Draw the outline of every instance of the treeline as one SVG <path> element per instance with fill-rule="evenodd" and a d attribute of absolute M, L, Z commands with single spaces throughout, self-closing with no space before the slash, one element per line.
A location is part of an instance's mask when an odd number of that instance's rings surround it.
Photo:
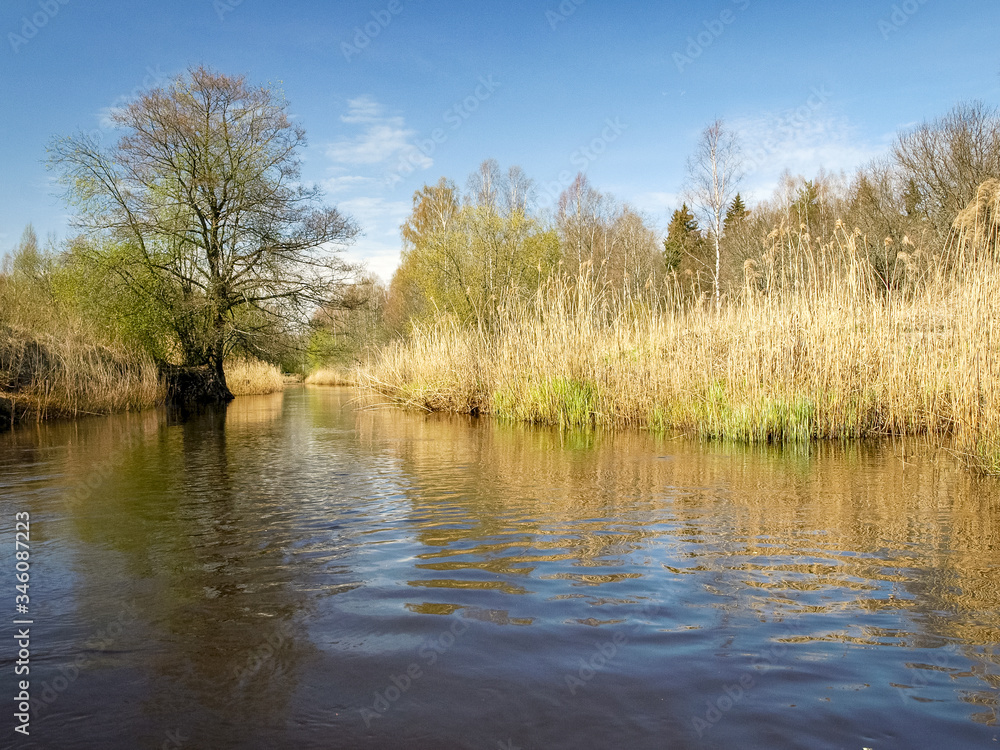
<path fill-rule="evenodd" d="M 560 196 L 554 209 L 542 210 L 537 204 L 533 183 L 518 166 L 505 170 L 489 159 L 468 180 L 464 191 L 446 177 L 414 194 L 412 212 L 401 230 L 403 247 L 400 265 L 387 288 L 369 281 L 353 312 L 340 310 L 328 320 L 342 363 L 358 355 L 357 345 L 406 335 L 411 327 L 446 313 L 465 323 L 488 324 L 497 314 L 502 300 L 532 295 L 554 277 L 569 281 L 585 275 L 611 306 L 641 299 L 658 306 L 707 301 L 717 285 L 722 298 L 738 295 L 749 285 L 760 288 L 765 278 L 780 279 L 785 266 L 801 262 L 804 252 L 847 242 L 872 268 L 883 290 L 905 288 L 956 256 L 955 239 L 964 235 L 993 253 L 997 238 L 968 235 L 969 228 L 993 226 L 991 209 L 1000 176 L 1000 118 L 996 109 L 976 103 L 957 106 L 945 116 L 898 135 L 888 155 L 850 175 L 824 172 L 809 177 L 785 173 L 773 195 L 752 205 L 740 193 L 739 149 L 728 154 L 729 182 L 707 188 L 730 194 L 715 222 L 711 203 L 697 184 L 697 173 L 714 154 L 701 152 L 689 169 L 688 199 L 672 213 L 665 232 L 659 231 L 651 217 L 597 189 L 581 174 Z M 839 263 L 852 262 L 848 253 L 840 253 Z"/>

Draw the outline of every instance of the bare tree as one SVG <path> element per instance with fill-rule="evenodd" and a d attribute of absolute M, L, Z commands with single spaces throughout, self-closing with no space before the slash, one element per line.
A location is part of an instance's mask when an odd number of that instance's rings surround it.
<path fill-rule="evenodd" d="M 571 275 L 579 275 L 586 264 L 590 270 L 596 280 L 603 280 L 605 276 L 604 270 L 609 258 L 610 240 L 609 232 L 618 208 L 613 199 L 594 188 L 584 173 L 580 173 L 574 180 L 559 196 L 556 215 L 556 223 L 560 231 L 565 266 Z"/>
<path fill-rule="evenodd" d="M 713 291 L 717 310 L 720 304 L 721 245 L 726 212 L 734 197 L 743 175 L 741 148 L 736 134 L 726 128 L 722 120 L 718 118 L 702 132 L 695 154 L 687 161 L 688 183 L 687 191 L 696 213 L 700 213 L 704 225 L 708 228 L 715 254 L 715 265 L 713 279 Z"/>
<path fill-rule="evenodd" d="M 929 123 L 925 123 L 899 137 L 893 148 L 892 155 L 904 184 L 912 184 L 917 207 L 929 221 L 941 240 L 946 238 L 957 215 L 976 198 L 979 186 L 988 179 L 1000 177 L 1000 111 L 979 102 L 958 105 L 945 116 Z"/>
<path fill-rule="evenodd" d="M 139 289 L 170 318 L 184 365 L 209 367 L 216 379 L 213 389 L 222 398 L 229 398 L 222 364 L 229 351 L 282 321 L 307 321 L 316 307 L 334 305 L 352 271 L 335 250 L 353 239 L 358 229 L 335 208 L 322 205 L 319 189 L 301 186 L 298 150 L 306 143 L 303 129 L 290 120 L 284 99 L 270 88 L 250 86 L 243 77 L 230 77 L 198 66 L 163 87 L 152 88 L 112 114 L 123 135 L 108 151 L 86 136 L 56 140 L 51 147 L 51 164 L 60 172 L 71 202 L 78 210 L 76 224 L 97 240 L 95 248 L 115 247 L 112 267 L 131 287 Z"/>

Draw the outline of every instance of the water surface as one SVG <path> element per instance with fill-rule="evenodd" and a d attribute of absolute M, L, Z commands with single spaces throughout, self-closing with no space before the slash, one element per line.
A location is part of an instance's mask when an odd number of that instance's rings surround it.
<path fill-rule="evenodd" d="M 299 388 L 181 420 L 156 412 L 27 427 L 0 436 L 0 528 L 9 612 L 13 612 L 13 513 L 32 513 L 32 693 L 37 705 L 28 741 L 13 734 L 10 716 L 0 722 L 0 736 L 26 748 L 623 748 L 999 748 L 1000 496 L 997 483 L 971 476 L 944 450 L 888 443 L 784 449 L 697 443 L 639 433 L 579 434 L 478 420 L 362 407 L 350 389 Z M 14 649 L 0 649 L 3 690 L 13 691 Z"/>

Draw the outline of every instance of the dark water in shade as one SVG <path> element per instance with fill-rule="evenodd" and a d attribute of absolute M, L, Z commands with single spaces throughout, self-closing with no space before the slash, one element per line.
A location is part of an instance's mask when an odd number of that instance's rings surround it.
<path fill-rule="evenodd" d="M 175 423 L 156 412 L 26 428 L 0 435 L 0 696 L 0 745 L 30 748 L 468 748 L 477 750 L 571 748 L 1000 748 L 1000 485 L 966 474 L 945 451 L 890 443 L 778 450 L 660 439 L 641 433 L 582 435 L 460 418 L 360 409 L 348 389 L 296 389 L 277 396 L 239 399 L 229 410 Z M 31 512 L 31 690 L 39 708 L 27 740 L 13 733 L 14 511 Z"/>

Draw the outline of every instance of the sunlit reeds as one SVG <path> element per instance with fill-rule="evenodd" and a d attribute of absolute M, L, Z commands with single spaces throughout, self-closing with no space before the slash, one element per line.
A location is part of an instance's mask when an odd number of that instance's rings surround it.
<path fill-rule="evenodd" d="M 305 379 L 305 383 L 309 385 L 332 386 L 348 386 L 357 384 L 357 378 L 355 373 L 348 369 L 329 366 L 317 370 L 309 374 Z"/>
<path fill-rule="evenodd" d="M 227 384 L 234 396 L 249 395 L 259 395 L 279 392 L 284 388 L 285 380 L 280 368 L 275 365 L 255 359 L 238 358 L 225 361 L 224 367 Z"/>
<path fill-rule="evenodd" d="M 553 279 L 531 298 L 514 296 L 501 301 L 489 325 L 467 326 L 445 315 L 416 329 L 408 339 L 381 349 L 358 374 L 362 382 L 401 404 L 427 409 L 491 414 L 525 421 L 568 426 L 632 426 L 755 442 L 931 434 L 955 439 L 956 450 L 981 469 L 1000 472 L 1000 264 L 996 258 L 995 201 L 981 195 L 985 213 L 965 217 L 953 244 L 935 258 L 913 258 L 904 247 L 881 275 L 862 237 L 841 227 L 833 239 L 820 243 L 803 234 L 772 236 L 768 250 L 746 265 L 744 286 L 730 293 L 718 310 L 704 298 L 685 296 L 682 281 L 672 277 L 651 286 L 644 295 L 624 299 L 599 289 L 588 276 Z"/>

